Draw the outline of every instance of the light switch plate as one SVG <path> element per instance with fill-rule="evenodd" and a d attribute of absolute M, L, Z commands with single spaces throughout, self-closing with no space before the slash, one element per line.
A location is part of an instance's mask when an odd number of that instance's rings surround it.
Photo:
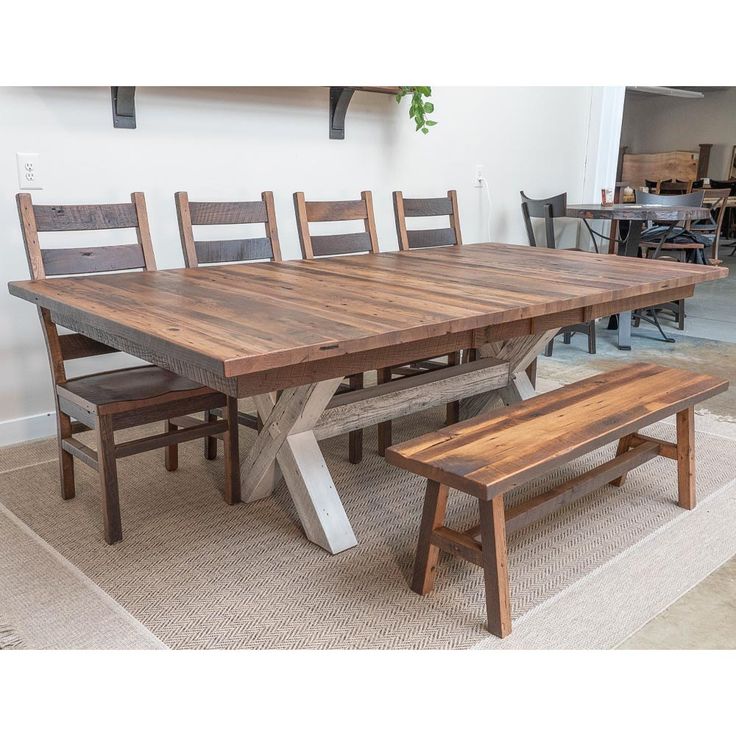
<path fill-rule="evenodd" d="M 40 155 L 37 153 L 16 153 L 18 180 L 19 189 L 30 190 L 38 190 L 43 189 L 40 173 Z"/>

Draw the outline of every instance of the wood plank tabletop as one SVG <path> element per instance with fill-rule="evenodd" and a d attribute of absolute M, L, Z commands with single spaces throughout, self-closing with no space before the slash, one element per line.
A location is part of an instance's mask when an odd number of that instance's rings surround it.
<path fill-rule="evenodd" d="M 310 260 L 111 274 L 9 283 L 10 293 L 50 310 L 58 323 L 78 329 L 80 325 L 94 327 L 93 337 L 116 336 L 113 346 L 132 345 L 131 352 L 145 358 L 147 345 L 154 355 L 175 354 L 219 376 L 233 377 L 482 328 L 650 294 L 652 304 L 660 292 L 725 277 L 728 269 L 662 261 L 642 261 L 589 253 L 500 244 L 475 244 L 460 246 Z"/>
<path fill-rule="evenodd" d="M 687 219 L 703 219 L 709 217 L 711 211 L 706 207 L 683 206 L 652 204 L 618 203 L 606 205 L 598 204 L 568 204 L 566 210 L 566 216 L 590 219 L 646 221 L 650 220 L 665 221 L 677 221 Z"/>

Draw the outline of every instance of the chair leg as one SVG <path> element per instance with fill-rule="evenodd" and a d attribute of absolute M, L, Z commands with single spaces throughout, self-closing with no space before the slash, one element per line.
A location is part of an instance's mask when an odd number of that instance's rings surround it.
<path fill-rule="evenodd" d="M 380 456 L 385 456 L 385 451 L 392 443 L 392 425 L 391 421 L 386 421 L 378 424 L 378 451 Z M 377 370 L 377 383 L 381 384 L 390 382 L 392 377 L 391 368 L 381 368 Z"/>
<path fill-rule="evenodd" d="M 173 444 L 171 445 L 167 445 L 164 450 L 165 454 L 165 466 L 167 471 L 176 471 L 178 468 L 178 444 Z M 167 432 L 175 431 L 178 427 L 167 419 L 165 428 Z"/>
<path fill-rule="evenodd" d="M 588 350 L 589 354 L 596 354 L 596 323 L 594 319 L 588 323 Z"/>
<path fill-rule="evenodd" d="M 565 331 L 563 334 L 563 344 L 567 345 L 571 344 L 572 332 L 573 331 Z"/>
<path fill-rule="evenodd" d="M 75 497 L 74 457 L 63 449 L 61 443 L 62 439 L 67 439 L 72 438 L 71 417 L 61 412 L 57 402 L 57 435 L 59 455 L 59 462 L 61 495 L 64 500 L 68 500 Z"/>
<path fill-rule="evenodd" d="M 108 415 L 98 415 L 96 431 L 97 445 L 98 470 L 102 501 L 105 538 L 108 544 L 114 544 L 122 539 L 122 531 L 119 501 L 118 482 L 112 417 Z"/>
<path fill-rule="evenodd" d="M 354 430 L 349 433 L 349 462 L 353 464 L 357 464 L 361 462 L 363 453 L 363 429 Z M 362 373 L 351 375 L 349 379 L 350 390 L 355 390 L 362 389 L 364 385 L 364 377 Z"/>
<path fill-rule="evenodd" d="M 217 458 L 218 442 L 216 438 L 212 436 L 208 436 L 204 438 L 204 457 L 208 460 L 214 460 Z M 217 421 L 217 417 L 211 410 L 206 410 L 204 418 L 207 423 L 213 423 Z"/>
<path fill-rule="evenodd" d="M 440 548 L 430 543 L 432 532 L 443 525 L 445 518 L 449 487 L 428 479 L 419 536 L 411 587 L 413 591 L 421 595 L 428 594 L 433 588 Z"/>
<path fill-rule="evenodd" d="M 446 425 L 452 425 L 460 421 L 460 402 L 458 401 L 447 403 L 446 408 Z M 452 366 L 459 365 L 461 360 L 461 356 L 460 352 L 454 352 L 447 355 L 448 366 Z"/>
<path fill-rule="evenodd" d="M 228 397 L 227 407 L 223 412 L 229 426 L 223 435 L 224 443 L 225 483 L 225 500 L 230 506 L 239 503 L 241 499 L 239 448 L 239 437 L 238 404 L 237 399 Z"/>
<path fill-rule="evenodd" d="M 510 597 L 506 540 L 505 533 L 505 516 L 503 496 L 499 495 L 489 501 L 479 500 L 482 557 L 484 573 L 488 630 L 501 639 L 511 633 Z"/>
<path fill-rule="evenodd" d="M 554 339 L 553 339 L 549 341 L 545 347 L 544 352 L 545 357 L 552 357 L 553 351 Z"/>
<path fill-rule="evenodd" d="M 682 299 L 677 301 L 678 330 L 684 330 L 685 326 L 685 301 L 686 300 Z"/>
<path fill-rule="evenodd" d="M 678 505 L 682 508 L 690 510 L 694 509 L 696 505 L 695 472 L 694 439 L 694 406 L 677 413 L 676 421 L 677 427 L 677 455 L 678 477 Z"/>

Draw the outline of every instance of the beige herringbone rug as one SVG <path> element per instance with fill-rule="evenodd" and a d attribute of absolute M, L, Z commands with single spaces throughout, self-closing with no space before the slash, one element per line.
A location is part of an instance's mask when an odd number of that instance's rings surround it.
<path fill-rule="evenodd" d="M 435 593 L 422 599 L 408 589 L 423 492 L 422 481 L 388 465 L 375 452 L 375 431 L 368 430 L 364 463 L 354 467 L 346 462 L 346 438 L 337 438 L 322 445 L 360 544 L 333 558 L 303 538 L 285 487 L 279 487 L 273 497 L 253 504 L 227 507 L 220 499 L 222 464 L 203 461 L 200 442 L 181 447 L 180 471 L 166 473 L 160 452 L 124 459 L 120 464 L 124 541 L 110 548 L 102 539 L 99 499 L 94 473 L 78 464 L 78 497 L 66 503 L 59 498 L 54 441 L 44 441 L 0 450 L 0 501 L 89 577 L 171 648 L 305 647 L 458 648 L 474 646 L 486 638 L 481 570 L 443 557 Z M 539 605 L 684 513 L 675 505 L 676 485 L 675 463 L 659 458 L 633 472 L 622 489 L 607 487 L 509 538 L 513 618 Z M 736 476 L 736 443 L 711 434 L 698 436 L 699 498 L 703 500 Z M 592 460 L 599 461 L 613 451 L 608 447 L 515 494 L 517 499 L 568 477 Z M 396 423 L 395 440 L 439 426 L 441 410 Z M 475 503 L 456 494 L 449 521 L 474 523 Z M 673 427 L 659 423 L 650 433 L 672 438 Z M 245 431 L 242 444 L 245 450 L 254 435 Z"/>

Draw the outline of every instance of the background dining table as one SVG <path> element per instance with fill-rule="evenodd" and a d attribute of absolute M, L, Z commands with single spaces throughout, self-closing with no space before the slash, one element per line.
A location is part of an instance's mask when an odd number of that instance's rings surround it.
<path fill-rule="evenodd" d="M 727 276 L 727 269 L 662 261 L 638 261 L 601 254 L 488 243 L 320 259 L 97 275 L 9 283 L 9 292 L 49 311 L 53 322 L 235 397 L 253 397 L 263 425 L 242 460 L 243 501 L 253 501 L 270 494 L 282 473 L 308 539 L 334 554 L 358 543 L 317 441 L 460 399 L 462 416 L 470 417 L 487 410 L 500 398 L 510 404 L 535 394 L 526 371 L 560 327 L 692 295 L 695 284 Z M 477 360 L 337 395 L 343 376 L 399 365 L 472 347 Z"/>
<path fill-rule="evenodd" d="M 674 224 L 680 221 L 691 219 L 703 219 L 710 216 L 710 208 L 676 205 L 621 203 L 612 204 L 567 204 L 566 217 L 588 220 L 597 220 L 623 222 L 628 223 L 628 232 L 620 248 L 615 239 L 609 239 L 609 253 L 635 258 L 640 256 L 641 233 L 646 222 L 664 222 Z M 609 329 L 617 329 L 617 345 L 620 350 L 631 350 L 631 311 L 618 313 L 609 323 Z"/>

